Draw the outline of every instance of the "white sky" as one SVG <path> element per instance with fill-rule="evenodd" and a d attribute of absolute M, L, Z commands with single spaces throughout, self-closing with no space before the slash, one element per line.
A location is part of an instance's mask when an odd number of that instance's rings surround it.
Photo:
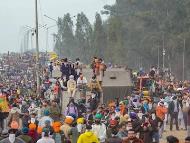
<path fill-rule="evenodd" d="M 28 26 L 34 27 L 34 4 L 35 0 L 0 0 L 0 53 L 10 51 L 20 51 L 20 46 L 21 40 L 23 36 L 23 32 L 21 32 L 21 28 L 25 25 L 30 25 Z M 50 26 L 55 24 L 55 22 L 48 19 L 43 16 L 45 14 L 53 18 L 57 19 L 57 17 L 61 17 L 68 12 L 72 14 L 70 15 L 75 15 L 78 13 L 83 11 L 86 14 L 92 24 L 94 21 L 95 13 L 100 12 L 105 4 L 112 4 L 116 1 L 114 0 L 38 0 L 39 8 L 39 23 L 42 24 L 46 24 Z M 46 44 L 45 39 L 46 41 L 46 30 L 41 28 L 40 33 L 40 40 L 39 38 L 40 46 L 40 50 L 45 50 Z M 56 32 L 56 27 L 49 29 L 49 51 L 52 50 L 53 46 L 52 38 L 51 34 Z"/>

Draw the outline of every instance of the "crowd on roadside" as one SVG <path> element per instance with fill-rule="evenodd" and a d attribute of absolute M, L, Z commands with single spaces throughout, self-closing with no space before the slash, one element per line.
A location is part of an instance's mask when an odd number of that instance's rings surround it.
<path fill-rule="evenodd" d="M 190 85 L 188 81 L 180 82 L 173 78 L 161 75 L 153 66 L 148 74 L 141 70 L 133 75 L 135 80 L 139 76 L 143 76 L 148 75 L 150 77 L 145 88 L 140 92 L 136 83 L 131 94 L 118 98 L 107 104 L 100 103 L 101 92 L 102 94 L 103 77 L 106 72 L 106 66 L 104 62 L 101 58 L 94 57 L 90 65 L 93 75 L 89 82 L 83 74 L 83 68 L 84 66 L 78 58 L 73 62 L 67 58 L 50 62 L 47 66 L 43 65 L 40 73 L 41 85 L 40 96 L 36 96 L 35 67 L 35 61 L 30 59 L 35 59 L 32 54 L 27 54 L 21 55 L 11 55 L 3 57 L 2 65 L 8 65 L 1 74 L 1 98 L 0 102 L 1 112 L 1 136 L 0 143 L 71 143 L 149 143 L 159 143 L 162 136 L 163 132 L 167 130 L 167 124 L 171 125 L 169 130 L 173 130 L 173 125 L 175 122 L 177 130 L 187 130 L 190 137 L 190 99 L 189 95 Z M 64 96 L 63 91 L 68 93 L 71 97 L 67 106 L 63 111 L 60 106 Z M 166 140 L 170 143 L 178 143 L 179 141 L 175 136 L 168 136 Z M 3 111 L 5 107 L 1 103 L 4 96 L 8 104 L 8 112 Z M 54 70 L 60 70 L 61 76 L 58 78 L 53 77 Z M 76 101 L 74 96 L 78 90 L 80 93 L 80 100 Z M 90 90 L 91 97 L 86 100 L 86 92 Z M 151 96 L 158 97 L 159 101 L 155 101 Z M 189 137 L 186 137 L 186 143 L 190 142 Z"/>

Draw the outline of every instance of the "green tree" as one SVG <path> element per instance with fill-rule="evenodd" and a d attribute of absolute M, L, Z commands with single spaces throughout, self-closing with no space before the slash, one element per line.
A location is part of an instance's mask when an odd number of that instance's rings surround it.
<path fill-rule="evenodd" d="M 142 62 L 141 66 L 148 68 L 152 65 L 157 65 L 158 53 L 158 48 L 160 53 L 160 67 L 162 64 L 162 49 L 165 48 L 166 52 L 165 63 L 166 67 L 171 67 L 173 72 L 174 72 L 180 76 L 181 71 L 183 47 L 183 39 L 186 39 L 186 47 L 190 46 L 189 45 L 189 31 L 190 19 L 189 21 L 190 13 L 190 0 L 148 0 L 144 1 L 134 0 L 116 0 L 115 5 L 111 6 L 105 6 L 106 14 L 110 13 L 109 23 L 115 22 L 115 18 L 120 18 L 122 24 L 121 31 L 125 31 L 122 34 L 121 40 L 124 44 L 124 48 L 128 53 L 127 57 L 122 56 L 127 59 L 129 66 L 138 68 L 135 63 Z M 189 62 L 190 61 L 186 60 L 186 69 L 190 69 Z M 189 48 L 186 48 L 186 57 L 190 51 Z M 117 31 L 115 27 L 113 31 Z M 115 39 L 113 37 L 112 43 Z M 125 60 L 119 59 L 123 62 Z"/>
<path fill-rule="evenodd" d="M 94 26 L 93 35 L 93 54 L 98 57 L 102 57 L 102 59 L 105 55 L 106 45 L 107 40 L 106 42 L 106 36 L 105 31 L 103 25 L 102 19 L 99 13 L 96 13 Z"/>
<path fill-rule="evenodd" d="M 77 15 L 76 31 L 75 32 L 76 45 L 77 46 L 76 48 L 76 53 L 75 51 L 76 57 L 80 57 L 83 62 L 88 63 L 91 57 L 91 53 L 93 49 L 92 48 L 92 27 L 88 19 L 84 13 L 83 12 Z"/>
<path fill-rule="evenodd" d="M 65 14 L 63 18 L 58 18 L 58 34 L 55 35 L 56 39 L 56 43 L 55 45 L 57 53 L 59 53 L 61 57 L 66 56 L 72 58 L 73 58 L 73 55 L 75 47 L 75 40 L 73 32 L 73 22 L 69 13 L 68 13 L 66 14 Z"/>

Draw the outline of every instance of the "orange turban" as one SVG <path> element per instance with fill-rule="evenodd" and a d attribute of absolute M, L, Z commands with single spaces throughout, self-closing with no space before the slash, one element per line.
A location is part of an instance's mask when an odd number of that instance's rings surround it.
<path fill-rule="evenodd" d="M 32 130 L 36 130 L 36 124 L 32 123 L 30 124 L 29 125 L 29 129 Z"/>
<path fill-rule="evenodd" d="M 61 123 L 59 122 L 54 122 L 52 126 L 53 126 L 54 132 L 56 133 L 60 132 Z"/>
<path fill-rule="evenodd" d="M 38 126 L 37 131 L 38 134 L 41 134 L 42 132 L 42 127 Z"/>
<path fill-rule="evenodd" d="M 74 120 L 74 118 L 70 116 L 66 116 L 64 123 L 65 121 L 65 123 L 70 125 L 70 123 L 71 125 Z"/>

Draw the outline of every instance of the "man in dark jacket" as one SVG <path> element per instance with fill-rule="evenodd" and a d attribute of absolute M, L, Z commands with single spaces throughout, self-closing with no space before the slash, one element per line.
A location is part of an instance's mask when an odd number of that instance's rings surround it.
<path fill-rule="evenodd" d="M 64 59 L 62 65 L 61 64 L 61 69 L 60 69 L 62 73 L 62 77 L 66 76 L 67 81 L 69 78 L 69 74 L 70 68 L 69 70 L 70 67 L 68 63 L 67 64 L 67 59 Z"/>
<path fill-rule="evenodd" d="M 175 118 L 176 130 L 179 130 L 178 121 L 179 106 L 179 103 L 176 96 L 175 95 L 172 99 L 172 100 L 169 105 L 168 109 L 168 113 L 169 113 L 171 118 L 170 125 L 170 129 L 172 132 L 173 125 L 173 121 Z"/>
<path fill-rule="evenodd" d="M 52 78 L 53 67 L 52 63 L 53 64 L 51 61 L 49 67 L 50 75 Z"/>

